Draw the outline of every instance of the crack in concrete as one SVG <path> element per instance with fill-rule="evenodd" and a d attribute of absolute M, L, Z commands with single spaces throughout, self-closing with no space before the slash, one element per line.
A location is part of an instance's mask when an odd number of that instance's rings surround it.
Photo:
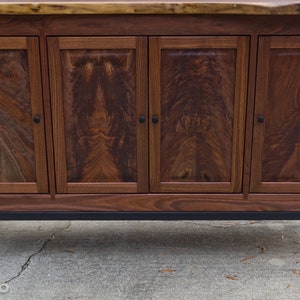
<path fill-rule="evenodd" d="M 45 248 L 49 242 L 53 240 L 58 233 L 68 229 L 71 225 L 71 224 L 70 220 L 67 226 L 56 231 L 43 243 L 40 249 L 36 252 L 30 255 L 26 261 L 21 267 L 21 269 L 18 274 L 14 276 L 8 280 L 4 282 L 3 283 L 3 284 L 7 284 L 19 277 L 28 267 L 30 264 L 32 258 L 37 255 L 41 253 Z"/>

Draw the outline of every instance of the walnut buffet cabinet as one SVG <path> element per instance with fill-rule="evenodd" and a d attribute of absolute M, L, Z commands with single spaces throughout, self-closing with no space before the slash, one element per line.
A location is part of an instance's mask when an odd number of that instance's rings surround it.
<path fill-rule="evenodd" d="M 228 4 L 224 1 L 158 2 L 135 2 L 29 2 L 0 2 L 0 219 L 69 218 L 174 219 L 189 218 L 300 218 L 300 4 L 284 1 L 266 3 L 237 1 Z"/>

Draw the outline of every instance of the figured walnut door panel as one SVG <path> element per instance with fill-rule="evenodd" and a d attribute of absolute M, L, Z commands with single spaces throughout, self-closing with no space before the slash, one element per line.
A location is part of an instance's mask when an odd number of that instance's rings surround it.
<path fill-rule="evenodd" d="M 42 103 L 41 82 L 38 38 L 12 37 L 2 37 L 0 40 L 0 144 L 0 193 L 44 193 L 48 192 L 48 188 L 46 158 L 44 128 L 43 107 Z M 37 123 L 33 122 L 34 117 L 38 117 Z"/>
<path fill-rule="evenodd" d="M 154 118 L 150 124 L 150 187 L 152 192 L 241 192 L 245 117 L 245 111 L 248 59 L 248 37 L 166 37 L 156 38 L 152 37 L 150 43 L 150 118 Z"/>
<path fill-rule="evenodd" d="M 251 173 L 251 192 L 289 193 L 300 192 L 300 37 L 291 37 L 259 37 L 258 69 L 257 74 L 254 129 L 253 148 L 253 155 Z"/>
<path fill-rule="evenodd" d="M 147 57 L 147 46 L 145 38 L 125 37 L 114 37 L 110 38 L 102 37 L 66 37 L 58 38 L 48 38 L 50 66 L 51 94 L 52 99 L 57 190 L 60 193 L 126 193 L 147 192 L 148 188 L 148 150 Z"/>

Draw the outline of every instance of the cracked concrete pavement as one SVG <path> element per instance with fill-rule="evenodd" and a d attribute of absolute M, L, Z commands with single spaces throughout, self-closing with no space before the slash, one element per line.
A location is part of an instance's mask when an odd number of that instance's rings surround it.
<path fill-rule="evenodd" d="M 0 286 L 0 300 L 13 299 L 170 299 L 202 299 L 209 300 L 224 299 L 299 300 L 300 291 L 300 221 L 71 221 L 0 221 Z"/>
<path fill-rule="evenodd" d="M 42 252 L 43 250 L 49 242 L 55 238 L 57 233 L 59 233 L 59 232 L 67 229 L 71 226 L 71 222 L 69 222 L 69 224 L 65 227 L 61 229 L 57 230 L 44 242 L 39 250 L 30 255 L 23 265 L 22 264 L 21 269 L 16 276 L 14 276 L 11 278 L 3 282 L 2 285 L 4 286 L 1 290 L 1 284 L 0 287 L 0 292 L 3 291 L 1 292 L 5 293 L 9 291 L 9 283 L 20 276 L 26 269 L 28 267 L 30 263 L 32 258 Z"/>

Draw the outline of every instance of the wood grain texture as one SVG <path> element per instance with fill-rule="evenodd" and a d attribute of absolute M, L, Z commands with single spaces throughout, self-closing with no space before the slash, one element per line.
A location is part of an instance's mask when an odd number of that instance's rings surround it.
<path fill-rule="evenodd" d="M 148 71 L 148 60 L 145 58 L 148 58 L 148 41 L 147 37 L 139 37 L 136 41 L 136 74 L 137 72 L 136 81 L 136 104 L 137 118 L 144 115 L 147 120 L 143 123 L 138 122 L 137 129 L 137 192 L 141 193 L 145 193 L 149 192 L 149 132 L 148 128 L 149 124 L 148 119 L 149 121 L 148 114 L 149 116 L 148 105 L 149 100 L 148 79 L 149 76 Z"/>
<path fill-rule="evenodd" d="M 153 116 L 160 116 L 161 108 L 160 100 L 161 94 L 161 82 L 160 78 L 161 55 L 161 39 L 157 37 L 149 37 L 149 60 L 153 63 L 149 65 L 149 119 Z M 160 145 L 161 137 L 160 122 L 153 124 L 153 122 L 149 122 L 149 143 L 150 159 L 149 164 L 150 178 L 150 192 L 156 192 L 160 190 L 161 175 L 160 160 Z"/>
<path fill-rule="evenodd" d="M 0 14 L 42 15 L 47 14 L 57 15 L 64 14 L 142 14 L 249 14 L 253 15 L 284 14 L 299 14 L 299 4 L 295 1 L 235 1 L 217 1 L 217 3 L 208 0 L 204 1 L 199 1 L 192 0 L 184 2 L 174 0 L 156 1 L 147 0 L 149 1 L 87 1 L 76 2 L 68 1 L 56 1 L 52 2 L 46 1 L 33 1 L 26 3 L 11 1 L 0 3 Z"/>
<path fill-rule="evenodd" d="M 249 38 L 245 37 L 238 37 L 237 44 L 236 72 L 235 85 L 234 110 L 233 131 L 233 138 L 232 142 L 233 146 L 232 153 L 231 186 L 231 191 L 241 191 L 243 186 L 243 175 L 246 173 L 243 173 L 245 165 L 245 142 L 246 130 L 250 128 L 246 128 L 246 111 L 249 101 L 247 97 L 247 91 L 249 83 L 248 77 L 249 75 L 249 54 L 250 49 L 249 42 Z"/>
<path fill-rule="evenodd" d="M 219 35 L 223 36 L 230 35 L 244 35 L 257 34 L 268 35 L 272 34 L 277 35 L 283 34 L 290 35 L 299 35 L 300 21 L 298 16 L 258 16 L 238 15 L 234 16 L 230 15 L 154 15 L 109 15 L 83 16 L 33 16 L 30 18 L 25 16 L 11 17 L 5 16 L 1 17 L 0 22 L 3 26 L 0 30 L 3 34 L 10 35 L 12 30 L 19 33 L 30 32 L 35 31 L 31 23 L 44 27 L 45 31 L 47 35 L 61 35 L 61 34 L 78 36 L 79 35 L 99 36 L 100 35 L 109 36 L 122 35 L 120 36 L 139 35 L 141 36 L 150 35 L 156 36 L 161 35 L 170 35 L 174 36 L 183 35 L 192 35 L 199 36 L 199 34 L 208 35 Z M 120 21 L 126 26 L 119 26 Z M 15 22 L 20 25 L 16 27 Z"/>
<path fill-rule="evenodd" d="M 221 192 L 240 191 L 242 172 L 244 120 L 245 113 L 244 108 L 247 77 L 246 74 L 248 55 L 246 38 L 239 48 L 239 56 L 237 56 L 237 38 L 220 38 L 224 43 L 224 50 L 218 38 L 166 38 L 152 39 L 152 52 L 153 66 L 151 79 L 155 80 L 150 91 L 150 96 L 152 109 L 150 114 L 160 116 L 159 124 L 152 124 L 150 128 L 153 132 L 150 137 L 152 148 L 151 167 L 155 167 L 151 177 L 152 191 L 174 192 L 182 190 L 191 192 L 210 191 Z M 154 52 L 159 50 L 160 57 Z M 207 183 L 214 183 L 219 183 L 215 186 Z M 171 182 L 175 183 L 172 188 Z M 200 185 L 191 184 L 196 182 Z"/>
<path fill-rule="evenodd" d="M 30 83 L 31 106 L 32 112 L 32 118 L 39 117 L 39 123 L 32 122 L 33 126 L 34 148 L 34 153 L 36 169 L 36 181 L 39 194 L 48 192 L 48 182 L 47 161 L 47 157 L 45 141 L 45 127 L 43 103 L 42 94 L 42 88 L 40 68 L 41 68 L 39 48 L 39 43 L 38 38 L 27 38 L 27 50 L 29 71 Z"/>
<path fill-rule="evenodd" d="M 77 183 L 70 182 L 72 183 L 68 183 L 68 192 L 74 194 L 79 193 L 77 194 L 82 194 L 86 193 L 87 190 L 92 190 L 94 194 L 95 193 L 104 194 L 110 193 L 113 191 L 116 193 L 122 193 L 127 194 L 136 193 L 138 187 L 136 182 L 119 183 L 113 182 L 109 182 L 101 183 L 101 186 L 97 183 L 89 182 L 75 182 Z"/>
<path fill-rule="evenodd" d="M 51 109 L 50 90 L 49 69 L 47 51 L 47 39 L 45 35 L 41 34 L 39 38 L 40 44 L 41 65 L 42 81 L 43 105 L 44 111 L 45 127 L 45 131 L 47 154 L 48 177 L 49 187 L 49 193 L 53 199 L 56 192 L 56 181 L 55 174 L 54 157 L 53 148 L 54 150 L 53 139 L 53 130 L 51 114 Z"/>
<path fill-rule="evenodd" d="M 141 194 L 130 195 L 128 194 L 77 195 L 72 194 L 66 195 L 57 195 L 55 201 L 46 195 L 6 195 L 0 195 L 0 211 L 37 211 L 41 212 L 46 211 L 83 212 L 92 211 L 106 212 L 104 211 L 119 212 L 191 212 L 195 211 L 212 212 L 260 212 L 264 211 L 275 212 L 293 211 L 300 212 L 300 194 L 275 194 L 261 195 L 257 194 L 249 195 L 249 200 L 245 200 L 241 194 L 221 194 L 217 195 L 207 194 Z"/>
<path fill-rule="evenodd" d="M 248 92 L 247 103 L 246 123 L 245 136 L 245 152 L 243 166 L 244 164 L 243 179 L 243 192 L 245 197 L 247 198 L 250 192 L 251 166 L 252 151 L 253 137 L 253 121 L 254 123 L 253 117 L 254 113 L 255 93 L 255 84 L 257 65 L 257 54 L 258 40 L 258 36 L 255 35 L 251 36 L 249 56 L 249 70 L 248 87 L 247 94 Z"/>
<path fill-rule="evenodd" d="M 268 192 L 272 186 L 274 192 L 293 192 L 300 191 L 300 166 L 299 162 L 300 152 L 300 111 L 299 107 L 300 91 L 300 72 L 298 67 L 300 63 L 300 47 L 297 49 L 295 45 L 300 45 L 300 40 L 298 37 L 260 38 L 260 51 L 258 75 L 259 80 L 258 92 L 256 96 L 256 119 L 258 115 L 264 115 L 265 122 L 260 124 L 255 122 L 256 129 L 254 139 L 258 142 L 254 146 L 255 155 L 253 159 L 252 168 L 252 177 L 253 185 L 252 191 L 263 191 Z"/>
<path fill-rule="evenodd" d="M 209 49 L 192 50 L 188 49 L 180 50 L 162 50 L 161 57 L 161 181 L 172 181 L 179 182 L 183 181 L 190 182 L 229 182 L 231 178 L 233 119 L 235 70 L 236 55 L 235 50 Z"/>
<path fill-rule="evenodd" d="M 269 82 L 269 90 L 268 97 L 265 104 L 265 117 L 267 121 L 265 128 L 265 143 L 264 148 L 262 170 L 263 168 L 262 181 L 300 181 L 300 87 L 300 48 L 295 50 L 282 49 L 278 50 L 272 50 L 270 57 Z"/>
<path fill-rule="evenodd" d="M 23 37 L 13 37 L 9 36 L 11 37 L 7 37 L 4 39 L 2 38 L 0 42 L 0 44 L 1 50 L 5 50 L 20 49 L 26 50 L 27 48 L 27 39 Z"/>
<path fill-rule="evenodd" d="M 41 95 L 41 84 L 40 79 L 38 46 L 38 42 L 36 38 L 0 38 L 0 63 L 1 67 L 0 74 L 0 131 L 0 170 L 1 192 L 5 192 L 44 193 L 48 191 L 47 172 L 46 162 L 45 139 L 43 125 L 43 111 Z M 38 115 L 41 120 L 39 124 L 33 124 L 32 117 Z M 11 42 L 11 48 L 9 51 L 9 42 Z"/>
<path fill-rule="evenodd" d="M 75 43 L 67 50 L 70 41 L 62 37 L 62 47 L 60 43 L 60 39 L 50 38 L 49 45 L 51 53 L 50 66 L 52 98 L 54 102 L 55 146 L 57 173 L 66 173 L 64 183 L 58 183 L 58 192 L 69 192 L 74 191 L 74 183 L 96 183 L 92 185 L 78 185 L 82 188 L 81 192 L 101 192 L 101 182 L 105 193 L 111 187 L 111 192 L 128 192 L 147 191 L 145 180 L 147 168 L 138 176 L 137 148 L 141 152 L 139 157 L 147 160 L 147 143 L 143 146 L 138 139 L 147 134 L 147 124 L 138 124 L 138 114 L 145 114 L 147 109 L 146 100 L 146 73 L 145 64 L 146 46 L 141 37 L 136 47 L 135 38 L 126 39 L 122 38 L 91 38 L 90 44 L 86 38 L 69 39 Z M 138 181 L 142 187 L 130 184 L 126 188 L 126 183 L 133 183 Z M 63 130 L 64 139 L 58 136 Z M 139 169 L 143 166 L 145 162 L 140 162 Z M 139 88 L 138 99 L 136 93 L 137 88 Z M 122 48 L 127 42 L 127 49 Z M 105 183 L 115 183 L 115 185 L 108 185 Z M 61 151 L 66 152 L 62 156 Z M 105 49 L 100 48 L 103 44 Z M 98 40 L 98 50 L 96 46 Z M 110 40 L 111 44 L 107 44 Z"/>
<path fill-rule="evenodd" d="M 0 63 L 1 67 L 0 74 L 0 106 L 1 104 L 0 115 L 1 128 L 0 137 L 1 141 L 0 150 L 0 182 L 31 182 L 36 181 L 33 134 L 32 121 L 32 114 L 30 92 L 28 62 L 26 50 L 0 50 Z"/>
<path fill-rule="evenodd" d="M 38 189 L 36 182 L 0 182 L 0 194 L 4 193 L 8 193 L 15 194 L 22 193 L 26 194 L 30 193 L 38 193 L 40 192 Z"/>
<path fill-rule="evenodd" d="M 167 16 L 150 15 L 146 16 L 137 15 L 133 16 L 97 16 L 2 16 L 0 22 L 0 34 L 6 38 L 11 35 L 17 36 L 46 34 L 51 35 L 115 35 L 199 35 L 199 30 L 206 35 L 251 35 L 251 41 L 255 41 L 256 35 L 300 35 L 300 20 L 298 16 L 259 16 L 231 15 L 181 16 L 177 15 Z M 48 196 L 16 194 L 12 195 L 0 195 L 0 207 L 5 211 L 48 211 L 52 210 L 57 211 L 152 211 L 223 211 L 300 211 L 299 206 L 300 200 L 298 182 L 263 182 L 263 192 L 268 194 L 264 194 L 258 189 L 253 189 L 261 194 L 248 194 L 248 201 L 239 194 L 215 194 L 206 195 L 187 194 L 117 195 L 57 195 L 55 201 Z M 294 37 L 275 37 L 270 39 L 270 44 L 261 48 L 270 56 L 270 51 L 283 49 L 287 46 L 297 50 L 299 43 L 298 39 Z M 14 184 L 2 182 L 0 186 L 0 190 L 15 193 L 26 192 L 37 192 L 36 184 L 20 182 Z M 250 74 L 249 94 L 250 107 L 248 113 L 246 150 L 250 145 L 251 125 L 253 98 L 255 82 Z M 255 69 L 255 58 L 256 44 L 251 47 L 251 57 L 250 68 Z M 257 82 L 264 81 L 265 73 L 258 71 L 261 76 Z M 252 152 L 248 149 L 246 155 L 249 161 Z M 26 49 L 27 43 L 23 40 L 21 49 Z M 258 85 L 257 93 L 262 95 L 263 91 Z M 249 172 L 249 166 L 245 166 L 245 173 Z M 120 21 L 124 22 L 124 26 L 120 27 Z M 122 194 L 127 187 L 122 186 Z M 54 105 L 53 112 L 59 107 Z M 255 138 L 254 145 L 260 140 Z M 298 65 L 298 60 L 294 58 L 294 62 Z M 244 191 L 248 184 L 244 182 Z M 21 44 L 14 42 L 14 47 Z M 74 188 L 79 188 L 78 193 L 82 192 L 79 186 Z M 254 125 L 255 132 L 259 126 Z M 265 45 L 268 39 L 263 38 Z M 276 192 L 277 188 L 278 195 L 270 194 Z M 7 50 L 11 50 L 8 42 Z M 274 62 L 278 61 L 274 54 Z M 256 109 L 260 107 L 257 101 Z M 109 193 L 109 187 L 104 191 Z M 295 110 L 297 106 L 292 102 Z M 57 136 L 61 138 L 62 132 Z M 259 173 L 253 173 L 255 177 Z M 41 48 L 42 53 L 46 50 Z M 92 182 L 87 184 L 98 184 Z M 268 67 L 266 72 L 270 72 Z M 295 71 L 296 76 L 300 77 Z M 256 110 L 255 114 L 260 111 Z"/>
<path fill-rule="evenodd" d="M 66 150 L 68 177 L 69 182 L 83 181 L 92 182 L 135 182 L 137 178 L 136 157 L 136 126 L 135 103 L 135 56 L 133 50 L 61 50 L 63 82 L 63 91 L 65 122 Z"/>
<path fill-rule="evenodd" d="M 130 36 L 137 35 L 141 36 L 152 35 L 199 35 L 199 32 L 204 35 L 250 35 L 254 34 L 267 35 L 300 35 L 300 18 L 296 15 L 283 16 L 277 15 L 262 16 L 252 15 L 220 15 L 215 15 L 93 15 L 85 15 L 77 16 L 75 15 L 25 16 L 2 15 L 0 19 L 0 34 L 7 37 L 11 37 L 12 33 L 17 36 L 25 36 L 23 35 L 37 36 L 42 33 L 49 36 L 58 36 L 62 34 L 66 36 Z M 126 26 L 120 26 L 121 21 Z"/>
<path fill-rule="evenodd" d="M 61 37 L 59 40 L 60 49 L 69 49 L 67 50 L 75 49 L 77 50 L 81 49 L 86 50 L 87 48 L 91 50 L 92 49 L 96 50 L 103 49 L 101 50 L 120 49 L 128 49 L 135 48 L 136 42 L 136 37 L 120 37 L 116 38 L 108 37 L 101 37 L 101 40 L 97 37 Z"/>
<path fill-rule="evenodd" d="M 53 137 L 54 147 L 55 174 L 56 176 L 56 192 L 61 193 L 67 193 L 67 178 L 66 157 L 65 134 L 64 124 L 63 103 L 62 78 L 61 62 L 60 57 L 59 38 L 47 38 L 48 49 L 49 71 L 50 91 L 52 114 Z"/>

